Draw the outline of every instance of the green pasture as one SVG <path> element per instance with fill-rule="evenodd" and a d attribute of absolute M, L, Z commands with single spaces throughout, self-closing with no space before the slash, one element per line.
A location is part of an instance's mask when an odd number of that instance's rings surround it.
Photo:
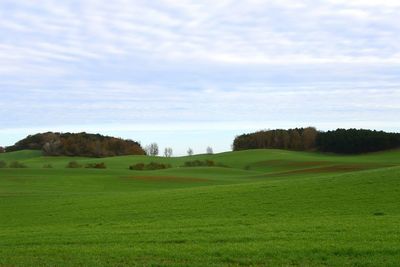
<path fill-rule="evenodd" d="M 27 168 L 0 168 L 0 266 L 399 266 L 400 258 L 400 151 L 396 150 L 355 156 L 273 150 L 249 150 L 209 155 L 169 158 L 141 156 L 127 156 L 97 159 L 93 158 L 43 157 L 38 151 L 23 151 L 0 154 L 0 161 L 23 163 Z M 171 164 L 171 169 L 149 171 L 130 171 L 128 165 L 152 162 Z M 71 160 L 83 164 L 105 162 L 107 169 L 64 168 Z M 182 167 L 186 160 L 214 160 L 218 167 Z M 50 163 L 53 168 L 43 168 Z"/>

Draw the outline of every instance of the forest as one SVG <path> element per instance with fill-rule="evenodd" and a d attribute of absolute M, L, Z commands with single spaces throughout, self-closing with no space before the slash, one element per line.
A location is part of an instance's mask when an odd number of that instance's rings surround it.
<path fill-rule="evenodd" d="M 239 135 L 234 139 L 233 146 L 234 151 L 250 149 L 286 149 L 300 151 L 314 151 L 329 152 L 345 154 L 353 154 L 371 152 L 399 148 L 400 146 L 400 133 L 390 133 L 382 131 L 359 129 L 338 129 L 330 131 L 319 131 L 313 127 L 304 128 L 267 130 L 252 133 Z"/>
<path fill-rule="evenodd" d="M 319 151 L 348 154 L 372 152 L 400 148 L 400 133 L 390 133 L 382 131 L 377 131 L 361 129 L 338 129 L 334 131 L 319 132 L 316 141 L 316 146 Z"/>
<path fill-rule="evenodd" d="M 100 157 L 104 157 L 126 155 L 144 155 L 145 152 L 139 143 L 135 141 L 101 135 L 99 134 L 89 134 L 84 132 L 80 133 L 60 133 L 48 132 L 31 135 L 19 141 L 15 145 L 4 148 L 8 152 L 17 151 L 26 149 L 35 150 L 41 150 L 45 156 L 77 156 Z"/>
<path fill-rule="evenodd" d="M 320 131 L 313 127 L 302 128 L 265 130 L 239 135 L 234 139 L 232 147 L 234 151 L 253 149 L 283 149 L 297 151 L 315 151 L 336 153 L 343 154 L 355 154 L 379 151 L 400 148 L 400 133 L 392 133 L 381 131 L 361 129 L 339 129 L 328 131 Z M 47 132 L 28 136 L 11 146 L 4 148 L 0 148 L 0 153 L 5 151 L 10 152 L 28 149 L 33 150 L 41 150 L 45 156 L 72 156 L 105 157 L 127 155 L 156 155 L 159 153 L 154 154 L 151 149 L 147 148 L 147 153 L 138 142 L 124 139 L 97 134 L 81 133 L 61 133 Z"/>
<path fill-rule="evenodd" d="M 285 149 L 301 151 L 304 150 L 314 150 L 316 147 L 316 140 L 318 133 L 316 129 L 312 127 L 306 128 L 300 128 L 290 129 L 286 130 L 282 129 L 259 131 L 254 133 L 246 134 L 241 135 L 236 137 L 233 143 L 233 150 L 235 151 L 239 150 L 254 149 Z"/>

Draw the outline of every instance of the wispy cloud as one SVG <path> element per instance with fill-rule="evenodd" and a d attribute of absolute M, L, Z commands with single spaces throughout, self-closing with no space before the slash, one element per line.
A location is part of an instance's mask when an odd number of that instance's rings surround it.
<path fill-rule="evenodd" d="M 25 0 L 4 0 L 0 4 L 0 112 L 8 116 L 0 120 L 0 131 L 22 127 L 51 128 L 56 125 L 67 125 L 132 124 L 148 129 L 142 125 L 184 124 L 188 128 L 215 123 L 229 129 L 233 125 L 259 122 L 261 129 L 264 122 L 284 121 L 295 126 L 300 123 L 327 125 L 359 124 L 366 121 L 375 122 L 376 127 L 391 126 L 399 114 L 400 80 L 398 73 L 400 62 L 400 28 L 397 23 L 400 6 L 398 1 L 357 0 L 301 1 L 280 0 L 272 1 L 249 0 L 245 1 L 224 0 L 220 1 L 175 1 L 169 0 L 147 1 L 102 0 L 64 1 L 46 0 L 39 3 Z"/>
<path fill-rule="evenodd" d="M 14 38 L 5 38 L 2 46 L 11 46 L 17 54 L 24 58 L 61 61 L 103 59 L 119 55 L 133 57 L 144 54 L 156 60 L 177 60 L 214 61 L 226 63 L 262 63 L 266 64 L 313 63 L 348 63 L 354 61 L 360 63 L 400 63 L 398 39 L 397 15 L 400 7 L 397 3 L 391 1 L 380 3 L 373 1 L 304 1 L 300 3 L 292 1 L 220 1 L 216 4 L 212 1 L 193 2 L 189 1 L 158 1 L 150 3 L 141 1 L 121 1 L 80 1 L 73 4 L 56 1 L 43 1 L 39 4 L 30 4 L 26 1 L 12 1 L 3 3 L 4 10 L 8 9 L 1 18 L 1 29 L 7 33 L 12 34 Z"/>

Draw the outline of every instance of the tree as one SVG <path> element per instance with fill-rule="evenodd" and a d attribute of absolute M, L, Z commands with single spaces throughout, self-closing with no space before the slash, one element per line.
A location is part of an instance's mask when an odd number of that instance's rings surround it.
<path fill-rule="evenodd" d="M 47 142 L 43 145 L 42 150 L 45 155 L 57 155 L 60 147 L 61 147 L 61 141 L 59 140 L 54 140 L 56 141 L 51 141 Z"/>
<path fill-rule="evenodd" d="M 104 157 L 128 155 L 143 155 L 145 152 L 139 143 L 128 139 L 129 140 L 96 134 L 89 134 L 84 132 L 80 133 L 58 133 L 48 132 L 32 135 L 31 135 L 19 141 L 14 146 L 8 146 L 5 150 L 10 152 L 28 149 L 41 150 L 45 156 L 59 156 L 61 155 L 68 156 Z"/>
<path fill-rule="evenodd" d="M 340 129 L 324 132 L 319 131 L 313 127 L 299 128 L 285 130 L 281 129 L 261 131 L 248 134 L 243 134 L 235 138 L 233 144 L 233 150 L 256 149 L 268 148 L 313 151 L 318 151 L 340 153 L 362 153 L 400 148 L 400 133 L 389 133 L 381 131 L 360 129 Z"/>
<path fill-rule="evenodd" d="M 213 154 L 213 150 L 212 147 L 208 146 L 206 150 L 206 153 L 209 154 Z"/>
<path fill-rule="evenodd" d="M 173 153 L 173 152 L 172 148 L 168 147 L 166 148 L 165 148 L 164 152 L 164 156 L 167 157 L 171 157 Z"/>
<path fill-rule="evenodd" d="M 372 152 L 377 151 L 400 148 L 400 133 L 389 133 L 381 131 L 358 129 L 338 129 L 332 131 L 320 132 L 317 137 L 316 143 L 319 150 L 325 152 L 329 152 L 349 154 Z"/>
<path fill-rule="evenodd" d="M 1 147 L 0 145 L 0 153 L 4 153 L 5 151 L 4 147 Z"/>
<path fill-rule="evenodd" d="M 295 150 L 301 150 L 302 148 L 302 139 L 300 134 L 298 130 L 297 129 L 293 129 L 289 131 L 290 139 L 290 147 L 288 148 Z"/>
<path fill-rule="evenodd" d="M 152 156 L 157 156 L 159 153 L 159 149 L 157 143 L 151 143 L 150 145 L 146 146 L 146 154 Z"/>
<path fill-rule="evenodd" d="M 284 149 L 288 149 L 290 144 L 290 136 L 288 132 L 289 131 L 282 131 L 281 135 L 282 141 L 282 148 Z"/>
<path fill-rule="evenodd" d="M 187 150 L 187 154 L 190 156 L 194 155 L 192 154 L 194 153 L 192 148 L 190 148 Z"/>
<path fill-rule="evenodd" d="M 308 127 L 303 130 L 302 138 L 303 140 L 303 145 L 305 150 L 309 150 L 314 149 L 316 145 L 316 141 L 318 133 L 315 127 Z"/>

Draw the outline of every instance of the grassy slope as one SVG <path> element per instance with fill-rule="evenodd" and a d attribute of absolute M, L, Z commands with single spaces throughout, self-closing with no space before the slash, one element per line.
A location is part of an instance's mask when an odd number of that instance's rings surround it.
<path fill-rule="evenodd" d="M 277 265 L 396 266 L 400 260 L 400 231 L 398 224 L 400 217 L 400 168 L 392 165 L 400 165 L 400 151 L 382 152 L 359 156 L 342 156 L 275 150 L 255 150 L 211 155 L 199 155 L 191 158 L 210 158 L 231 168 L 178 168 L 187 158 L 120 157 L 103 159 L 75 159 L 84 162 L 106 162 L 108 170 L 70 169 L 63 168 L 71 158 L 45 158 L 32 151 L 0 154 L 0 160 L 19 160 L 28 165 L 28 169 L 0 169 L 0 265 L 30 266 L 35 265 L 61 266 L 159 265 Z M 152 161 L 169 163 L 176 167 L 168 170 L 138 172 L 126 170 L 130 163 Z M 54 169 L 40 168 L 46 163 L 53 163 Z"/>

